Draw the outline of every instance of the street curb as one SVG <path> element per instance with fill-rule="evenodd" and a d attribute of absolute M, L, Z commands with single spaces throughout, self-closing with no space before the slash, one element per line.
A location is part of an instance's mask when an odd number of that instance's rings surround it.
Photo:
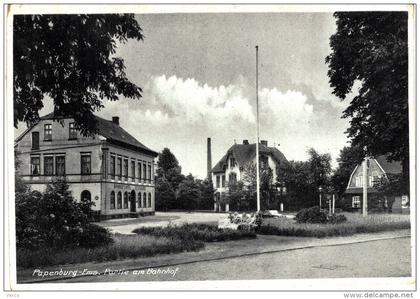
<path fill-rule="evenodd" d="M 124 269 L 127 271 L 139 270 L 143 270 L 151 268 L 158 268 L 190 264 L 202 262 L 216 261 L 257 255 L 291 251 L 306 249 L 317 248 L 355 244 L 371 242 L 404 238 L 410 238 L 412 235 L 403 235 L 401 236 L 385 237 L 381 237 L 364 240 L 354 241 L 346 241 L 334 244 L 312 245 L 296 246 L 296 247 L 271 250 L 256 252 L 247 253 L 236 255 L 220 257 L 186 261 L 185 262 L 171 263 L 162 264 L 151 267 L 135 267 Z M 70 280 L 75 278 L 79 278 L 83 276 L 76 277 L 64 277 L 50 278 L 39 280 L 32 280 L 19 282 L 18 284 L 23 284 L 44 283 L 56 281 Z M 82 277 L 99 276 L 105 275 L 104 271 L 98 274 L 86 275 Z"/>

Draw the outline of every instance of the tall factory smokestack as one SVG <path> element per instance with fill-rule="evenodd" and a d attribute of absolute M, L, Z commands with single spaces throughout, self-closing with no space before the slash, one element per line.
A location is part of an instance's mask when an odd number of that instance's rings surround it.
<path fill-rule="evenodd" d="M 211 138 L 207 138 L 207 177 L 210 182 L 212 180 L 211 175 L 212 162 L 211 151 Z"/>

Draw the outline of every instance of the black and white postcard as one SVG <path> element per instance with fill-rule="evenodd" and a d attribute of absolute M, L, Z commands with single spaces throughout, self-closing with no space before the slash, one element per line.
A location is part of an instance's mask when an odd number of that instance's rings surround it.
<path fill-rule="evenodd" d="M 5 175 L 4 218 L 5 290 L 25 291 L 46 290 L 257 290 L 359 292 L 366 298 L 379 298 L 375 292 L 398 292 L 400 298 L 411 298 L 416 288 L 416 184 L 415 35 L 416 5 L 150 5 L 36 5 L 24 4 L 5 7 Z"/>

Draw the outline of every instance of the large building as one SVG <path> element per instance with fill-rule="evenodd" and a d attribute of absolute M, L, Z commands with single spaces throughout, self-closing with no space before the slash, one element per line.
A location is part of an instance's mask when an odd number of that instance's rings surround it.
<path fill-rule="evenodd" d="M 409 196 L 406 194 L 401 194 L 390 198 L 381 196 L 375 188 L 375 183 L 383 178 L 388 179 L 389 176 L 394 175 L 398 175 L 402 173 L 402 164 L 396 161 L 390 162 L 387 160 L 386 156 L 377 156 L 379 157 L 366 159 L 368 167 L 367 172 L 368 186 L 367 190 L 368 196 L 368 208 L 378 205 L 378 204 L 387 209 L 395 213 L 409 213 Z M 344 195 L 344 199 L 348 206 L 355 210 L 361 211 L 363 195 L 363 168 L 361 163 L 360 165 L 356 166 L 349 179 L 348 185 Z"/>
<path fill-rule="evenodd" d="M 154 161 L 158 154 L 138 141 L 120 126 L 118 117 L 114 117 L 109 121 L 96 116 L 97 133 L 91 137 L 82 136 L 75 126 L 73 118 L 61 118 L 58 122 L 53 113 L 40 118 L 39 122 L 29 128 L 15 140 L 15 150 L 20 161 L 20 174 L 25 182 L 30 185 L 32 190 L 44 191 L 48 183 L 52 182 L 54 178 L 64 177 L 69 184 L 73 197 L 77 200 L 90 200 L 94 203 L 93 207 L 100 219 L 128 217 L 136 217 L 140 215 L 154 215 L 155 207 Z"/>
<path fill-rule="evenodd" d="M 224 206 L 220 204 L 223 198 L 228 192 L 228 182 L 232 182 L 241 181 L 243 178 L 244 166 L 249 163 L 256 163 L 256 144 L 249 144 L 248 140 L 243 140 L 243 144 L 236 144 L 236 143 L 229 148 L 226 153 L 211 170 L 211 176 L 215 191 L 215 211 L 229 211 L 229 205 L 225 204 Z M 271 168 L 273 175 L 273 182 L 276 182 L 277 169 L 280 164 L 289 163 L 283 153 L 279 151 L 276 147 L 269 147 L 266 140 L 262 140 L 259 146 L 259 160 L 262 165 L 266 165 Z"/>

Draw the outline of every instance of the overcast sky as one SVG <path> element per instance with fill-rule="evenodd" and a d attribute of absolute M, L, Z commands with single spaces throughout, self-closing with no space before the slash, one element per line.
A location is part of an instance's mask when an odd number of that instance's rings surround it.
<path fill-rule="evenodd" d="M 259 62 L 260 134 L 272 147 L 275 143 L 289 160 L 307 160 L 307 148 L 312 147 L 323 153 L 329 152 L 335 162 L 341 148 L 346 145 L 347 138 L 344 133 L 349 122 L 340 118 L 346 105 L 333 96 L 328 83 L 326 57 L 330 53 L 329 38 L 335 31 L 335 20 L 330 13 L 281 13 L 227 14 L 153 14 L 136 16 L 145 36 L 144 42 L 131 41 L 119 47 L 117 55 L 125 59 L 128 78 L 143 88 L 143 98 L 139 101 L 122 99 L 117 102 L 107 102 L 99 115 L 109 119 L 115 115 L 120 116 L 120 125 L 147 146 L 157 151 L 167 147 L 177 156 L 185 174 L 191 173 L 201 178 L 206 175 L 206 138 L 212 137 L 213 166 L 234 142 L 240 143 L 245 138 L 255 143 L 256 135 L 255 83 L 255 44 L 260 46 Z M 52 111 L 51 105 L 46 105 L 41 114 Z"/>

